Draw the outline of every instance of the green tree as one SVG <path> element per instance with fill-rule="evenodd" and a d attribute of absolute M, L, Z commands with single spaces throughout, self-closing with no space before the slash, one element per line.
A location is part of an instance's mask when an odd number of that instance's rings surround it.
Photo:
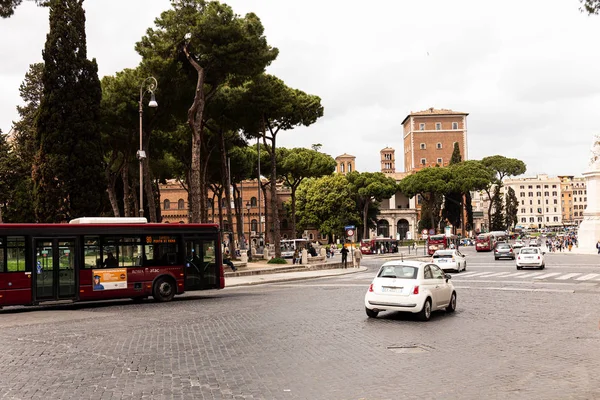
<path fill-rule="evenodd" d="M 448 183 L 453 175 L 449 168 L 431 167 L 427 167 L 403 178 L 398 184 L 400 191 L 410 198 L 420 195 L 422 203 L 422 220 L 429 219 L 428 225 L 424 222 L 420 224 L 421 229 L 428 228 L 432 228 L 436 229 L 439 225 L 440 217 L 440 211 L 443 195 L 449 191 L 449 187 Z"/>
<path fill-rule="evenodd" d="M 43 53 L 44 67 L 42 78 L 43 93 L 36 122 L 36 142 L 39 147 L 33 172 L 36 219 L 41 222 L 61 222 L 75 217 L 99 215 L 102 208 L 105 190 L 99 189 L 105 187 L 102 163 L 102 151 L 100 141 L 100 114 L 101 90 L 96 61 L 87 59 L 85 27 L 85 15 L 81 0 L 51 0 L 50 5 L 50 28 Z"/>
<path fill-rule="evenodd" d="M 187 112 L 187 122 L 192 133 L 189 180 L 190 210 L 191 222 L 199 222 L 206 216 L 204 200 L 206 191 L 203 168 L 206 164 L 201 161 L 202 154 L 207 155 L 203 148 L 207 144 L 204 136 L 205 108 L 220 87 L 233 76 L 240 80 L 258 75 L 277 57 L 278 51 L 268 45 L 262 24 L 256 14 L 250 13 L 243 17 L 236 15 L 230 7 L 217 1 L 191 0 L 177 0 L 172 2 L 174 9 L 163 12 L 155 22 L 158 29 L 148 29 L 147 34 L 135 47 L 146 66 L 158 75 L 163 84 L 167 84 L 176 76 L 184 75 L 193 78 L 195 89 L 193 100 Z"/>
<path fill-rule="evenodd" d="M 510 228 L 514 229 L 518 221 L 518 209 L 519 203 L 514 190 L 512 187 L 509 187 L 506 199 L 505 216 L 505 225 Z"/>
<path fill-rule="evenodd" d="M 494 189 L 492 200 L 492 204 L 494 212 L 491 221 L 490 227 L 490 231 L 497 231 L 506 229 L 505 225 L 504 208 L 503 200 L 501 192 L 501 187 L 497 184 Z"/>
<path fill-rule="evenodd" d="M 7 18 L 13 15 L 15 10 L 24 0 L 0 0 L 0 17 Z M 39 5 L 45 5 L 49 2 L 46 0 L 35 0 L 35 3 Z"/>
<path fill-rule="evenodd" d="M 503 178 L 510 176 L 517 176 L 525 173 L 526 169 L 525 163 L 520 160 L 512 158 L 507 158 L 500 155 L 494 155 L 482 159 L 481 162 L 485 167 L 490 169 L 495 174 L 495 179 L 484 189 L 489 198 L 488 215 L 488 221 L 490 228 L 492 225 L 492 211 L 493 203 L 492 199 L 493 195 L 492 191 L 495 185 L 501 187 L 503 184 Z"/>
<path fill-rule="evenodd" d="M 600 0 L 580 0 L 583 6 L 581 10 L 586 12 L 591 15 L 592 14 L 600 14 Z"/>
<path fill-rule="evenodd" d="M 248 92 L 247 103 L 253 120 L 261 123 L 263 127 L 262 139 L 271 159 L 270 187 L 271 193 L 271 221 L 273 228 L 273 239 L 276 257 L 280 257 L 280 231 L 277 201 L 276 183 L 277 177 L 276 146 L 277 136 L 280 131 L 287 131 L 299 126 L 308 126 L 314 124 L 317 119 L 323 115 L 323 108 L 319 97 L 307 94 L 297 89 L 293 89 L 285 85 L 283 81 L 272 75 L 264 74 L 255 78 L 250 84 Z"/>
<path fill-rule="evenodd" d="M 362 229 L 362 238 L 368 237 L 369 216 L 369 208 L 374 207 L 378 210 L 380 201 L 390 198 L 396 193 L 398 187 L 394 179 L 380 172 L 365 172 L 361 173 L 353 171 L 345 175 L 350 186 L 350 191 L 355 198 L 358 210 L 361 217 L 361 222 L 359 225 Z"/>
<path fill-rule="evenodd" d="M 451 224 L 452 224 L 455 230 L 461 225 L 463 210 L 463 192 L 454 190 L 444 194 L 444 206 L 442 216 Z M 458 142 L 455 142 L 453 151 L 449 166 L 455 165 L 461 162 L 462 159 Z"/>
<path fill-rule="evenodd" d="M 279 176 L 283 178 L 285 185 L 291 189 L 290 207 L 291 211 L 292 231 L 293 235 L 297 235 L 296 226 L 296 194 L 299 186 L 306 178 L 317 178 L 323 176 L 332 174 L 335 170 L 336 166 L 336 161 L 329 155 L 311 149 L 301 148 L 286 149 L 280 147 L 278 157 L 281 160 L 278 166 Z"/>
<path fill-rule="evenodd" d="M 311 227 L 318 229 L 321 234 L 342 236 L 344 232 L 344 226 L 351 224 L 360 224 L 361 220 L 354 197 L 351 192 L 346 176 L 339 174 L 333 174 L 318 178 L 311 178 L 306 180 L 300 185 L 297 196 L 297 224 L 298 230 L 304 230 Z"/>

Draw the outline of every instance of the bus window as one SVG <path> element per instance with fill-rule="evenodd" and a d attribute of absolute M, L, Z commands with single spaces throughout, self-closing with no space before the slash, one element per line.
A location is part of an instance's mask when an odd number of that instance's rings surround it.
<path fill-rule="evenodd" d="M 100 253 L 99 238 L 97 237 L 86 236 L 84 239 L 84 268 L 90 269 L 93 268 L 102 268 L 102 261 Z"/>
<path fill-rule="evenodd" d="M 110 237 L 104 239 L 102 243 L 102 254 L 104 258 L 104 267 L 136 267 L 141 266 L 141 241 L 139 237 Z M 117 259 L 117 265 L 109 265 L 109 252 Z"/>
<path fill-rule="evenodd" d="M 145 236 L 144 264 L 149 266 L 168 265 L 173 265 L 178 264 L 179 252 L 177 236 L 172 235 Z"/>
<path fill-rule="evenodd" d="M 24 237 L 10 237 L 10 235 L 7 239 L 7 272 L 22 272 L 26 271 L 25 258 L 25 241 Z"/>
<path fill-rule="evenodd" d="M 3 238 L 0 237 L 0 273 L 3 272 L 5 272 L 5 253 L 4 246 L 5 242 Z"/>

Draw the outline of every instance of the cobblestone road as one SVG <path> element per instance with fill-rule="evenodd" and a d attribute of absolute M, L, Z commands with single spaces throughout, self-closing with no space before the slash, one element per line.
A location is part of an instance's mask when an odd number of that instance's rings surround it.
<path fill-rule="evenodd" d="M 133 303 L 129 301 L 35 309 L 0 311 L 0 398 L 13 399 L 401 399 L 406 398 L 449 399 L 600 399 L 600 309 L 599 282 L 570 279 L 538 282 L 508 277 L 474 278 L 455 276 L 455 285 L 459 288 L 458 309 L 455 314 L 436 313 L 427 324 L 400 313 L 382 313 L 378 319 L 367 319 L 363 308 L 364 293 L 374 273 L 372 269 L 365 273 L 299 282 L 234 288 L 181 298 L 170 303 Z M 572 278 L 594 273 L 595 256 L 556 257 L 543 272 L 582 273 Z M 482 256 L 469 254 L 469 272 L 510 272 L 515 268 L 510 262 L 495 264 Z M 380 261 L 366 259 L 365 264 L 373 266 Z M 567 265 L 582 264 L 579 269 Z"/>

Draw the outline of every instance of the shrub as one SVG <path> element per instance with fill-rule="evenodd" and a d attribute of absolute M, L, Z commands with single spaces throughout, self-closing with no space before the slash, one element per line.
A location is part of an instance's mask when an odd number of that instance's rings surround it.
<path fill-rule="evenodd" d="M 272 258 L 266 263 L 271 264 L 287 264 L 287 261 L 285 259 L 281 258 Z"/>

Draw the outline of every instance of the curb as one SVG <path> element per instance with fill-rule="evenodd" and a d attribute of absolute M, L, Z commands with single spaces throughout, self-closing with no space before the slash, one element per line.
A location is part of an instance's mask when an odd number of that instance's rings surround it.
<path fill-rule="evenodd" d="M 341 276 L 360 272 L 364 272 L 369 269 L 365 267 L 360 267 L 359 269 L 355 269 L 344 273 L 332 273 L 317 275 L 298 277 L 287 278 L 283 277 L 270 280 L 250 282 L 245 282 L 230 284 L 228 285 L 225 281 L 225 289 L 230 288 L 244 286 L 263 285 L 261 284 L 277 283 L 293 281 L 305 280 L 314 279 L 333 276 Z M 334 269 L 339 271 L 339 268 Z M 267 275 L 273 275 L 271 274 L 264 274 Z"/>

